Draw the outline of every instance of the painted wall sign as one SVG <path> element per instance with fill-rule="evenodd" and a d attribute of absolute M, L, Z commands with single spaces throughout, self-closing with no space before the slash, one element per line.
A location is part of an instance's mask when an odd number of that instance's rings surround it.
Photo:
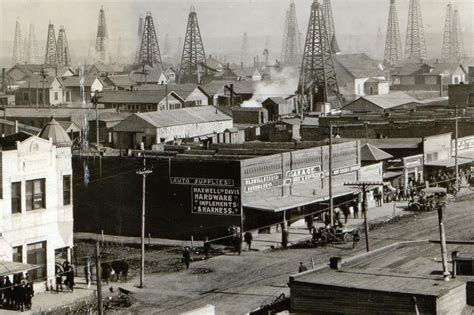
<path fill-rule="evenodd" d="M 419 159 L 417 160 L 411 161 L 407 161 L 405 165 L 405 167 L 414 167 L 419 166 L 421 165 L 421 161 Z"/>
<path fill-rule="evenodd" d="M 310 180 L 317 178 L 321 178 L 322 176 L 320 164 L 316 166 L 314 166 L 305 168 L 297 169 L 289 171 L 286 173 L 286 177 L 290 178 L 289 184 L 299 182 Z"/>
<path fill-rule="evenodd" d="M 273 187 L 280 186 L 283 184 L 282 173 L 276 173 L 274 174 L 266 175 L 245 179 L 244 180 L 245 192 L 250 192 L 257 191 L 265 189 L 268 189 Z"/>
<path fill-rule="evenodd" d="M 232 179 L 222 179 L 204 178 L 200 178 L 180 177 L 170 177 L 170 183 L 172 184 L 185 185 L 194 185 L 215 186 L 228 186 L 233 187 L 234 185 L 234 180 Z"/>
<path fill-rule="evenodd" d="M 240 215 L 241 208 L 240 197 L 240 188 L 228 188 L 206 187 L 192 187 L 192 213 L 199 214 L 224 215 Z"/>

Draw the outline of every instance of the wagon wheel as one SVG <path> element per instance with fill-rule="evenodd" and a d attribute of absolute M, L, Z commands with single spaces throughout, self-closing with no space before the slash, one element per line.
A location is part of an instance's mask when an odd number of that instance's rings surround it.
<path fill-rule="evenodd" d="M 353 235 L 349 233 L 345 233 L 343 237 L 344 242 L 345 244 L 350 243 L 352 248 L 354 248 L 354 244 Z"/>

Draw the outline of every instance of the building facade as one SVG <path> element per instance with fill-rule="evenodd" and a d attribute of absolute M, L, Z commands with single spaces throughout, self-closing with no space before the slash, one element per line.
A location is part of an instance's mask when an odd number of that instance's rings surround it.
<path fill-rule="evenodd" d="M 3 249 L 4 259 L 16 262 L 37 265 L 37 269 L 29 271 L 30 277 L 38 283 L 43 283 L 50 280 L 54 282 L 56 257 L 62 253 L 66 253 L 65 259 L 70 258 L 70 250 L 73 245 L 72 177 L 71 151 L 67 136 L 63 130 L 64 141 L 58 141 L 56 136 L 45 139 L 25 133 L 19 133 L 0 139 L 2 150 L 0 154 L 1 168 L 2 219 L 0 225 L 1 237 L 10 248 Z M 49 130 L 60 128 L 55 121 L 53 126 L 49 125 L 43 129 L 41 136 L 46 137 L 55 134 Z M 44 284 L 38 284 L 37 289 L 44 290 Z"/>

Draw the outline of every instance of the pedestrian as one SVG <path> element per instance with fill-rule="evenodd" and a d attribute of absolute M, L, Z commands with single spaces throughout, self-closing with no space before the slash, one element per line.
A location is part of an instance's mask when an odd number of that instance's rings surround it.
<path fill-rule="evenodd" d="M 313 215 L 308 215 L 310 216 L 306 216 L 305 219 L 307 226 L 308 229 L 311 234 L 311 232 L 314 224 L 314 220 Z"/>
<path fill-rule="evenodd" d="M 236 234 L 233 239 L 234 250 L 239 253 L 238 254 L 239 256 L 241 253 L 242 242 L 242 238 L 240 234 L 241 233 L 237 234 Z"/>
<path fill-rule="evenodd" d="M 302 263 L 304 262 L 300 262 L 299 268 L 298 269 L 298 273 L 302 273 L 301 272 L 307 271 L 307 267 Z"/>
<path fill-rule="evenodd" d="M 60 264 L 56 264 L 55 268 L 56 286 L 56 291 L 58 294 L 59 290 L 63 291 L 62 280 L 63 270 Z"/>
<path fill-rule="evenodd" d="M 248 251 L 252 250 L 251 249 L 251 245 L 253 238 L 252 233 L 248 231 L 244 234 L 244 239 L 248 246 Z"/>
<path fill-rule="evenodd" d="M 91 263 L 90 257 L 88 257 L 87 256 L 86 261 L 84 268 L 84 274 L 86 282 L 89 288 L 90 287 L 92 280 Z"/>
<path fill-rule="evenodd" d="M 359 217 L 359 209 L 357 201 L 354 201 L 353 206 L 354 215 L 354 219 L 358 219 Z"/>
<path fill-rule="evenodd" d="M 186 266 L 186 269 L 189 269 L 190 263 L 191 262 L 191 258 L 190 253 L 187 247 L 186 246 L 183 252 L 183 258 L 182 256 L 183 261 Z"/>
<path fill-rule="evenodd" d="M 64 270 L 65 276 L 66 278 L 65 283 L 71 292 L 73 292 L 75 283 L 74 280 L 74 270 L 73 266 L 68 262 L 70 261 L 66 261 L 64 265 Z"/>
<path fill-rule="evenodd" d="M 34 295 L 33 281 L 28 281 L 26 287 L 26 292 L 25 303 L 25 307 L 27 310 L 31 310 L 32 304 L 32 298 Z"/>
<path fill-rule="evenodd" d="M 342 207 L 341 205 L 343 216 L 344 214 L 344 223 L 347 224 L 350 213 L 350 210 L 348 206 L 344 205 Z"/>
<path fill-rule="evenodd" d="M 203 247 L 203 248 L 206 260 L 207 259 L 209 258 L 209 254 L 211 249 L 211 242 L 210 244 L 209 240 L 207 236 L 204 242 Z"/>

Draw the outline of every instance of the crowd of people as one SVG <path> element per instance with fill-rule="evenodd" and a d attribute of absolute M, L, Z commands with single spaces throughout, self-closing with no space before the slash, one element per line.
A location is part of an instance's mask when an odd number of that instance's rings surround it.
<path fill-rule="evenodd" d="M 0 300 L 1 308 L 5 309 L 18 310 L 23 311 L 30 310 L 32 306 L 32 297 L 34 296 L 33 281 L 28 280 L 29 277 L 28 274 L 19 273 L 12 276 L 13 282 L 10 278 L 10 276 L 6 276 L 0 277 Z"/>

